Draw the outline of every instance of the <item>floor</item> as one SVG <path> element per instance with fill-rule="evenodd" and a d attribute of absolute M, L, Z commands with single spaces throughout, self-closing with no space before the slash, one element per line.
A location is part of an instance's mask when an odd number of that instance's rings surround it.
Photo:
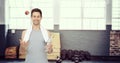
<path fill-rule="evenodd" d="M 78 62 L 81 63 L 120 63 L 120 61 L 84 61 L 82 62 Z M 1 61 L 0 59 L 0 63 L 24 63 L 24 61 Z M 64 61 L 61 63 L 73 63 L 75 62 L 68 61 Z M 48 63 L 57 63 L 52 61 L 51 61 Z"/>

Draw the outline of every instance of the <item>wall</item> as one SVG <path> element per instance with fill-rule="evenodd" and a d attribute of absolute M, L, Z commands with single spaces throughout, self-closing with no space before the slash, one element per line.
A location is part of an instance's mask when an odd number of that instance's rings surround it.
<path fill-rule="evenodd" d="M 70 31 L 64 30 L 57 30 L 57 27 L 59 26 L 55 26 L 56 28 L 56 30 L 51 30 L 54 32 L 58 32 L 60 33 L 61 43 L 62 48 L 60 49 L 73 49 L 73 50 L 75 49 L 80 50 L 84 50 L 89 51 L 92 55 L 103 56 L 108 56 L 109 54 L 109 36 L 107 32 L 108 31 L 103 30 L 99 31 L 95 30 L 92 31 L 88 30 L 75 30 L 77 31 L 69 30 Z M 7 46 L 12 46 L 19 45 L 19 39 L 21 35 L 22 30 L 16 30 L 16 33 L 11 33 L 11 30 L 9 30 L 7 38 L 8 42 L 7 40 Z"/>
<path fill-rule="evenodd" d="M 5 27 L 4 22 L 5 24 L 5 20 L 4 17 L 5 19 L 4 14 L 5 16 L 4 9 L 4 0 L 0 0 L 0 57 L 5 55 L 4 54 L 6 44 L 5 39 L 5 34 L 4 36 L 5 32 Z"/>
<path fill-rule="evenodd" d="M 104 56 L 108 56 L 109 52 L 109 31 L 107 30 L 98 31 L 94 30 L 92 31 L 88 30 L 84 31 L 86 30 L 78 30 L 76 31 L 72 30 L 66 31 L 68 30 L 61 30 L 57 29 L 59 28 L 59 25 L 55 25 L 55 30 L 52 31 L 59 32 L 60 32 L 61 36 L 61 43 L 62 49 L 74 49 L 81 50 L 85 50 L 89 51 L 92 55 L 96 55 L 100 56 L 100 55 Z M 5 0 L 0 0 L 0 56 L 3 56 L 4 54 L 4 49 L 6 45 L 9 46 L 18 46 L 19 44 L 18 38 L 19 39 L 21 35 L 21 31 L 23 30 L 16 30 L 16 33 L 14 34 L 11 33 L 11 30 L 8 30 L 7 38 L 7 42 L 6 44 L 4 36 L 5 30 L 4 32 L 5 26 L 4 27 L 5 20 L 5 16 L 4 18 L 5 13 L 3 12 L 5 12 L 4 8 L 4 4 Z M 109 25 L 110 23 L 110 21 L 109 16 L 106 20 Z M 110 9 L 106 8 L 108 9 L 107 11 Z M 58 23 L 59 22 L 55 23 L 58 24 Z M 108 18 L 109 20 L 108 22 Z M 2 38 L 4 39 L 1 39 Z"/>
<path fill-rule="evenodd" d="M 4 25 L 0 25 L 0 57 L 3 56 L 4 56 L 5 46 L 6 46 L 5 37 L 4 32 L 5 34 L 5 26 Z"/>
<path fill-rule="evenodd" d="M 5 16 L 4 10 L 5 12 L 4 8 L 4 4 L 5 0 L 0 0 L 0 24 L 4 24 L 5 22 L 5 21 L 4 17 L 5 19 L 4 14 Z"/>

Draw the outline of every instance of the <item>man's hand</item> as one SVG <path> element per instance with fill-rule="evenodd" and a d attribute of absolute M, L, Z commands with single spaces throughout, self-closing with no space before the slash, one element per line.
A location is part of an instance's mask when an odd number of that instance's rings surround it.
<path fill-rule="evenodd" d="M 51 43 L 50 43 L 46 45 L 46 52 L 50 54 L 51 53 L 53 52 L 52 45 Z"/>
<path fill-rule="evenodd" d="M 23 40 L 19 39 L 20 43 L 20 45 L 22 45 L 24 47 L 28 46 L 28 42 L 24 42 Z"/>

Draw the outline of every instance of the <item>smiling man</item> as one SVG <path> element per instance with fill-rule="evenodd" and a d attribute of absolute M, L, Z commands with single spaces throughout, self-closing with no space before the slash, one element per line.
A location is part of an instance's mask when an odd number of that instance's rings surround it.
<path fill-rule="evenodd" d="M 42 15 L 42 11 L 40 9 L 36 8 L 34 8 L 33 10 L 32 8 L 31 15 L 32 24 L 31 29 L 26 30 L 22 32 L 21 41 L 20 39 L 20 44 L 25 45 L 27 44 L 27 52 L 25 60 L 25 63 L 48 63 L 46 49 L 48 53 L 51 53 L 52 51 L 52 47 L 50 39 L 50 32 L 45 29 L 42 28 L 41 23 Z M 46 32 L 48 33 L 45 33 Z"/>

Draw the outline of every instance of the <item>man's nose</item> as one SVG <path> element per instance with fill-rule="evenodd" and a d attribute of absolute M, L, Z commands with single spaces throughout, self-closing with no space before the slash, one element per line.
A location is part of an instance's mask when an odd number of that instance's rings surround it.
<path fill-rule="evenodd" d="M 36 16 L 35 19 L 38 19 Z"/>

